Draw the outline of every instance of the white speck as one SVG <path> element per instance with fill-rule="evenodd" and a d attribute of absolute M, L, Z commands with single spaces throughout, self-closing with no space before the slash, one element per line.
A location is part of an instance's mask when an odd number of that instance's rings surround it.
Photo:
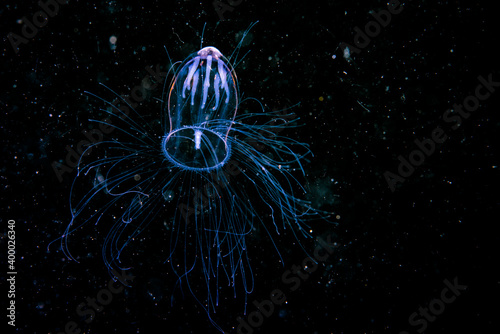
<path fill-rule="evenodd" d="M 113 35 L 109 38 L 110 45 L 110 49 L 113 50 L 115 50 L 117 46 L 116 45 L 117 41 L 117 37 Z"/>
<path fill-rule="evenodd" d="M 346 46 L 343 51 L 343 55 L 344 59 L 348 62 L 351 62 L 352 58 L 351 60 L 350 49 Z"/>

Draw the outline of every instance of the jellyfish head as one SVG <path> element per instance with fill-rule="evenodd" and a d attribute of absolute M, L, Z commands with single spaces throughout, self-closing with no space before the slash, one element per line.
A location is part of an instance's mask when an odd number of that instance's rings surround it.
<path fill-rule="evenodd" d="M 236 77 L 233 69 L 227 60 L 216 47 L 205 47 L 183 62 L 173 79 L 170 87 L 168 99 L 168 113 L 170 124 L 169 132 L 164 136 L 162 143 L 162 149 L 165 156 L 174 165 L 184 169 L 205 171 L 220 168 L 230 157 L 230 147 L 227 137 L 236 114 L 238 105 L 238 89 Z"/>

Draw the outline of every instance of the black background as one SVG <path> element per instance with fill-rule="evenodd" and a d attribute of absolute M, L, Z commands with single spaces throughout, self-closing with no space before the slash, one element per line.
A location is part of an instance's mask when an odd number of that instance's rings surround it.
<path fill-rule="evenodd" d="M 292 264 L 300 264 L 306 255 L 286 234 L 280 242 L 285 265 L 280 264 L 275 249 L 265 240 L 249 240 L 257 286 L 248 298 L 248 312 L 256 310 L 251 301 L 267 299 L 272 289 L 279 288 L 287 293 L 287 303 L 277 308 L 255 332 L 348 333 L 416 333 L 420 326 L 410 326 L 408 317 L 440 295 L 446 278 L 469 287 L 430 324 L 425 333 L 498 332 L 499 293 L 498 264 L 498 107 L 499 91 L 489 97 L 455 132 L 447 129 L 448 139 L 393 193 L 382 175 L 388 170 L 397 173 L 398 155 L 408 156 L 415 148 L 414 139 L 429 138 L 435 126 L 445 126 L 441 118 L 445 111 L 475 92 L 479 75 L 500 81 L 497 62 L 498 27 L 493 19 L 494 9 L 479 1 L 406 1 L 403 10 L 349 62 L 344 57 L 339 43 L 353 44 L 355 31 L 374 19 L 369 13 L 387 8 L 383 1 L 242 1 L 221 21 L 211 1 L 71 1 L 15 54 L 7 36 L 9 32 L 21 34 L 19 19 L 39 11 L 36 1 L 3 1 L 0 10 L 0 26 L 3 39 L 0 78 L 1 143 L 2 309 L 6 313 L 6 236 L 8 219 L 16 220 L 17 276 L 16 287 L 17 333 L 59 333 L 70 319 L 75 320 L 85 333 L 153 333 L 158 325 L 166 333 L 216 333 L 204 312 L 188 294 L 170 304 L 172 276 L 158 257 L 152 257 L 134 271 L 135 281 L 87 325 L 75 313 L 76 306 L 105 287 L 110 278 L 96 247 L 81 248 L 74 239 L 75 252 L 84 251 L 80 263 L 68 261 L 56 245 L 47 250 L 47 245 L 61 234 L 70 219 L 69 190 L 75 172 L 66 174 L 60 183 L 50 164 L 66 159 L 66 146 L 79 142 L 93 110 L 86 91 L 100 93 L 99 81 L 124 94 L 143 79 L 146 65 L 168 67 L 166 48 L 173 60 L 181 60 L 199 49 L 202 29 L 206 22 L 203 45 L 214 45 L 227 55 L 235 48 L 243 32 L 252 22 L 259 21 L 241 52 L 251 51 L 236 69 L 243 94 L 260 99 L 269 111 L 301 103 L 292 110 L 305 125 L 286 134 L 309 145 L 314 154 L 306 166 L 310 200 L 319 208 L 333 212 L 337 226 L 320 221 L 313 223 L 314 236 L 334 235 L 339 248 L 293 293 L 280 277 Z M 243 309 L 221 302 L 214 319 L 227 332 L 234 333 Z M 152 98 L 137 108 L 141 113 L 154 116 L 160 109 Z M 87 234 L 98 244 L 106 235 L 88 225 Z M 117 49 L 110 50 L 108 39 L 117 35 Z M 304 249 L 314 250 L 314 240 L 303 240 Z M 161 90 L 152 94 L 160 99 Z"/>

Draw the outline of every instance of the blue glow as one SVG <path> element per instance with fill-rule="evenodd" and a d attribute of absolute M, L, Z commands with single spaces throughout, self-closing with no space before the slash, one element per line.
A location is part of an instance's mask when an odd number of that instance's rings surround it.
<path fill-rule="evenodd" d="M 166 119 L 156 127 L 146 120 L 123 99 L 117 104 L 98 98 L 107 106 L 100 110 L 107 115 L 107 121 L 93 121 L 115 129 L 111 139 L 94 144 L 83 154 L 78 166 L 78 174 L 72 186 L 71 203 L 72 219 L 60 240 L 62 249 L 69 258 L 76 260 L 69 250 L 70 237 L 77 229 L 92 222 L 97 230 L 101 230 L 102 221 L 113 222 L 106 232 L 102 253 L 105 264 L 109 269 L 126 267 L 127 259 L 121 255 L 131 256 L 127 246 L 139 247 L 142 234 L 150 224 L 164 224 L 169 240 L 164 240 L 165 250 L 163 259 L 177 276 L 179 285 L 187 288 L 206 311 L 210 319 L 219 301 L 219 288 L 229 286 L 237 297 L 243 294 L 242 302 L 245 308 L 247 295 L 253 291 L 254 280 L 247 242 L 252 242 L 250 235 L 257 225 L 268 234 L 271 242 L 285 229 L 291 231 L 300 243 L 300 237 L 310 237 L 308 221 L 322 217 L 322 212 L 311 208 L 309 203 L 299 198 L 306 192 L 296 177 L 305 177 L 302 161 L 310 152 L 307 145 L 282 135 L 284 129 L 297 127 L 298 117 L 287 110 L 267 113 L 257 100 L 248 97 L 242 101 L 234 68 L 242 40 L 228 61 L 215 47 L 205 47 L 170 69 L 173 77 L 162 101 L 167 107 L 161 107 Z M 92 186 L 82 197 L 77 190 L 80 184 Z M 243 102 L 246 108 L 255 112 L 237 113 Z M 199 281 L 200 274 L 205 288 L 192 284 Z"/>

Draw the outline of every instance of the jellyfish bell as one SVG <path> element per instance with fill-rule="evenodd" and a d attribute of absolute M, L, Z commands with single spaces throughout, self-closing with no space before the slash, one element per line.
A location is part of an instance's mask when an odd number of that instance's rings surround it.
<path fill-rule="evenodd" d="M 227 137 L 237 112 L 238 102 L 238 89 L 236 75 L 231 65 L 218 49 L 214 47 L 205 47 L 195 53 L 183 62 L 173 79 L 170 87 L 168 99 L 168 113 L 170 125 L 169 131 L 162 139 L 162 150 L 166 158 L 176 166 L 184 169 L 198 171 L 207 171 L 220 168 L 230 159 L 230 146 Z"/>

